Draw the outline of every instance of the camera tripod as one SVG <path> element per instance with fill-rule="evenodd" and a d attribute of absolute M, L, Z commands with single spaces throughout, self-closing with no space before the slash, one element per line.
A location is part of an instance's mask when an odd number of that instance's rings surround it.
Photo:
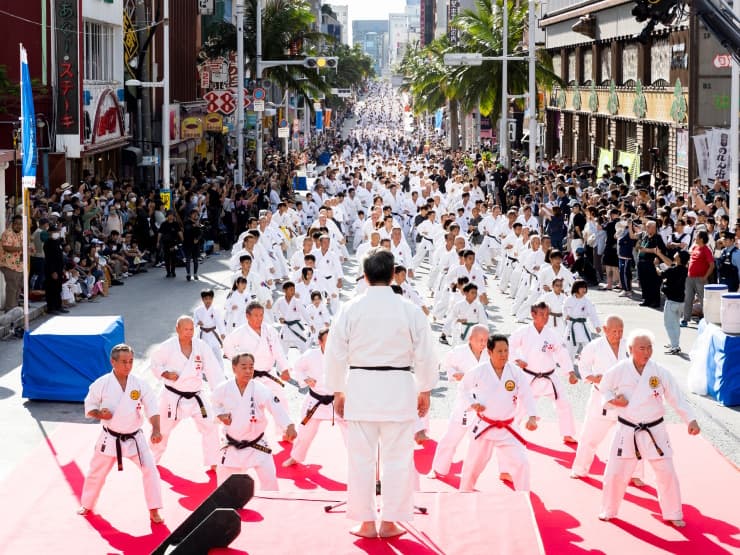
<path fill-rule="evenodd" d="M 376 496 L 380 496 L 382 491 L 382 486 L 380 476 L 380 448 L 378 445 L 376 465 Z M 329 513 L 338 508 L 347 505 L 347 500 L 324 506 L 324 512 Z M 425 515 L 429 513 L 427 507 L 414 505 L 414 510 Z"/>

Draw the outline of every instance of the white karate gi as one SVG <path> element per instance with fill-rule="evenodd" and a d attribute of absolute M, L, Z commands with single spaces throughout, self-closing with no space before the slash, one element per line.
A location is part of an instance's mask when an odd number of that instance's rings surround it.
<path fill-rule="evenodd" d="M 639 431 L 618 421 L 612 443 L 604 477 L 601 514 L 608 518 L 615 517 L 631 476 L 638 461 L 634 447 L 635 441 L 641 457 L 649 461 L 656 476 L 656 487 L 663 520 L 682 520 L 682 509 L 678 479 L 672 461 L 672 449 L 664 421 L 648 428 L 656 443 L 662 451 L 662 456 L 657 450 L 647 431 Z M 600 385 L 600 391 L 604 399 L 604 408 L 614 408 L 617 417 L 636 425 L 652 423 L 664 417 L 666 402 L 671 405 L 685 423 L 695 420 L 694 412 L 669 370 L 649 360 L 640 375 L 630 358 L 611 367 L 603 376 Z M 614 407 L 609 404 L 618 394 L 624 395 L 628 401 L 627 407 Z"/>
<path fill-rule="evenodd" d="M 490 266 L 501 254 L 502 240 L 501 236 L 502 220 L 504 225 L 508 223 L 507 219 L 501 216 L 495 217 L 489 212 L 478 225 L 478 230 L 484 237 L 478 251 L 476 258 L 481 265 L 486 265 Z"/>
<path fill-rule="evenodd" d="M 253 379 L 247 385 L 242 395 L 235 380 L 231 379 L 221 384 L 213 393 L 212 401 L 216 415 L 231 414 L 231 425 L 223 425 L 225 434 L 237 441 L 254 441 L 265 432 L 267 425 L 266 411 L 270 412 L 278 427 L 285 429 L 291 424 L 287 409 L 269 389 Z M 247 469 L 254 468 L 259 479 L 262 490 L 278 490 L 274 460 L 271 454 L 250 447 L 239 449 L 226 443 L 221 451 L 217 468 L 217 481 L 220 486 L 231 474 L 244 473 Z M 270 448 L 263 436 L 258 443 L 264 448 Z"/>
<path fill-rule="evenodd" d="M 558 333 L 564 333 L 565 327 L 565 322 L 563 312 L 563 305 L 568 296 L 564 293 L 556 294 L 551 290 L 540 297 L 537 302 L 545 302 L 549 308 L 549 316 L 548 325 L 552 326 Z"/>
<path fill-rule="evenodd" d="M 242 293 L 238 289 L 229 292 L 224 302 L 223 317 L 223 323 L 226 333 L 230 332 L 246 323 L 246 318 L 245 311 L 248 304 L 252 300 L 249 292 L 246 288 Z"/>
<path fill-rule="evenodd" d="M 170 433 L 183 419 L 191 417 L 201 435 L 203 458 L 205 466 L 215 465 L 219 446 L 218 431 L 207 395 L 203 393 L 203 377 L 204 373 L 212 390 L 225 380 L 221 359 L 216 358 L 209 345 L 194 336 L 192 340 L 192 349 L 190 357 L 186 358 L 181 349 L 178 337 L 174 336 L 158 346 L 151 356 L 151 370 L 156 379 L 163 381 L 164 385 L 186 394 L 197 393 L 203 405 L 202 411 L 195 397 L 187 399 L 168 389 L 163 389 L 160 396 L 160 429 L 162 437 L 161 442 L 151 445 L 155 460 L 158 464 L 167 446 Z M 162 379 L 162 372 L 173 371 L 179 374 L 176 380 Z"/>
<path fill-rule="evenodd" d="M 311 339 L 308 324 L 308 317 L 301 302 L 294 296 L 289 302 L 283 297 L 279 298 L 274 305 L 273 312 L 275 319 L 279 322 L 282 320 L 280 327 L 280 336 L 285 352 L 291 347 L 297 348 L 300 352 L 304 352 L 307 348 Z"/>
<path fill-rule="evenodd" d="M 463 394 L 469 407 L 476 402 L 486 407 L 482 414 L 489 419 L 501 422 L 511 421 L 509 425 L 513 431 L 516 412 L 525 413 L 529 417 L 536 416 L 536 405 L 526 376 L 514 362 L 506 362 L 499 379 L 489 360 L 467 372 L 462 381 Z M 494 447 L 496 448 L 500 471 L 510 473 L 516 490 L 529 492 L 530 482 L 530 471 L 524 444 L 506 428 L 493 427 L 480 435 L 490 425 L 476 414 L 472 414 L 474 425 L 470 429 L 471 438 L 461 473 L 460 491 L 473 491 L 478 478 L 490 459 Z"/>
<path fill-rule="evenodd" d="M 520 315 L 520 310 L 526 311 L 521 319 L 525 319 L 529 313 L 531 305 L 536 301 L 540 294 L 541 288 L 538 277 L 539 272 L 544 264 L 545 257 L 545 253 L 540 247 L 536 250 L 530 251 L 526 259 L 521 266 L 522 272 L 514 303 L 512 309 L 512 313 L 518 316 Z"/>
<path fill-rule="evenodd" d="M 616 414 L 614 410 L 603 407 L 603 400 L 597 384 L 592 384 L 586 409 L 584 421 L 572 469 L 573 474 L 584 477 L 588 473 L 599 445 L 616 423 Z M 590 376 L 602 375 L 618 362 L 626 359 L 630 356 L 625 338 L 619 343 L 616 356 L 606 337 L 599 337 L 586 345 L 580 355 L 579 370 L 581 375 L 584 379 Z M 639 463 L 633 476 L 641 478 L 643 473 L 643 465 Z"/>
<path fill-rule="evenodd" d="M 142 407 L 148 418 L 158 414 L 156 397 L 145 381 L 133 374 L 128 375 L 125 392 L 121 387 L 113 371 L 96 379 L 91 385 L 84 401 L 85 415 L 94 410 L 108 409 L 113 415 L 111 419 L 100 421 L 103 427 L 94 448 L 89 470 L 84 483 L 80 499 L 81 506 L 91 511 L 94 509 L 107 476 L 117 459 L 116 450 L 116 438 L 105 430 L 107 429 L 120 434 L 135 434 L 134 438 L 120 441 L 122 457 L 129 458 L 141 468 L 146 502 L 149 510 L 162 508 L 162 500 L 160 476 L 153 457 L 141 427 L 143 422 Z"/>
<path fill-rule="evenodd" d="M 544 397 L 553 398 L 559 421 L 560 432 L 562 436 L 575 436 L 575 425 L 570 403 L 567 398 L 565 390 L 557 374 L 556 363 L 562 375 L 567 376 L 573 369 L 572 361 L 563 343 L 562 336 L 549 326 L 545 326 L 539 333 L 533 324 L 528 324 L 521 327 L 512 334 L 509 339 L 510 349 L 510 361 L 514 362 L 519 358 L 527 363 L 525 374 L 530 381 L 530 388 L 535 398 Z M 532 376 L 527 372 L 545 373 L 551 370 L 556 370 L 547 377 L 540 378 Z M 519 418 L 524 416 L 520 413 Z"/>
<path fill-rule="evenodd" d="M 462 342 L 466 342 L 470 330 L 474 325 L 479 324 L 488 325 L 487 316 L 485 308 L 477 299 L 470 303 L 464 298 L 453 305 L 448 313 L 443 329 L 444 334 L 455 344 Z M 464 324 L 457 321 L 464 320 Z"/>
<path fill-rule="evenodd" d="M 410 520 L 413 515 L 413 439 L 417 410 L 418 392 L 431 390 L 437 382 L 437 363 L 431 330 L 428 321 L 421 310 L 385 286 L 371 286 L 365 294 L 354 298 L 342 306 L 333 323 L 325 351 L 326 384 L 329 391 L 346 393 L 344 416 L 348 423 L 348 446 L 349 460 L 347 517 L 357 521 L 375 521 L 377 516 L 375 504 L 375 470 L 377 447 L 380 441 L 383 482 L 381 520 L 390 521 Z M 401 370 L 371 370 L 382 366 L 399 368 L 412 367 L 412 372 Z"/>
<path fill-rule="evenodd" d="M 221 336 L 225 335 L 225 327 L 223 313 L 212 304 L 210 308 L 206 309 L 204 305 L 200 304 L 194 311 L 193 318 L 195 325 L 198 329 L 198 337 L 210 346 L 215 356 L 219 361 L 222 357 L 221 342 Z"/>
<path fill-rule="evenodd" d="M 448 351 L 441 365 L 441 369 L 446 371 L 449 383 L 457 383 L 457 394 L 450 415 L 448 427 L 446 433 L 438 443 L 432 465 L 432 469 L 438 474 L 445 475 L 449 473 L 451 464 L 458 445 L 464 436 L 475 414 L 468 410 L 470 405 L 462 387 L 455 375 L 460 375 L 464 377 L 465 373 L 482 363 L 488 357 L 484 348 L 479 358 L 475 356 L 467 342 Z"/>
<path fill-rule="evenodd" d="M 587 320 L 590 320 L 591 324 L 594 328 L 601 327 L 601 323 L 595 308 L 589 299 L 585 296 L 579 299 L 575 295 L 571 295 L 565 301 L 563 305 L 563 314 L 566 319 L 567 329 L 565 339 L 571 357 L 575 357 L 581 350 L 592 338 L 593 331 L 589 332 Z"/>
<path fill-rule="evenodd" d="M 298 431 L 298 435 L 292 447 L 291 456 L 296 461 L 301 463 L 305 461 L 307 452 L 317 432 L 322 421 L 330 421 L 339 425 L 346 447 L 346 422 L 334 413 L 334 404 L 319 404 L 312 416 L 305 424 L 301 422 Z M 319 347 L 306 351 L 295 361 L 293 371 L 295 380 L 303 387 L 307 379 L 316 380 L 316 384 L 309 390 L 320 396 L 333 395 L 333 391 L 328 390 L 325 384 L 324 365 L 324 354 Z M 317 399 L 306 393 L 300 415 L 300 419 L 305 419 L 308 413 L 317 403 Z"/>

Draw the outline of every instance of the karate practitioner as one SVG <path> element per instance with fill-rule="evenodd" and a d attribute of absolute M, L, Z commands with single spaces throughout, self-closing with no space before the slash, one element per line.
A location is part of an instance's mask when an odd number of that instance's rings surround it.
<path fill-rule="evenodd" d="M 530 388 L 535 398 L 544 397 L 553 398 L 558 416 L 561 435 L 565 443 L 575 443 L 575 426 L 571 407 L 556 371 L 556 364 L 564 375 L 568 376 L 571 384 L 575 384 L 578 379 L 561 335 L 548 325 L 549 310 L 546 304 L 539 303 L 531 306 L 532 322 L 516 330 L 510 337 L 510 350 L 512 362 L 516 363 L 530 379 Z"/>
<path fill-rule="evenodd" d="M 457 383 L 457 395 L 451 413 L 446 433 L 438 443 L 433 461 L 431 478 L 448 475 L 456 449 L 469 427 L 474 415 L 469 409 L 470 407 L 462 387 L 459 383 L 468 371 L 484 362 L 489 332 L 487 325 L 479 324 L 472 327 L 467 342 L 452 349 L 447 353 L 442 364 L 442 369 L 447 373 L 448 379 L 451 383 Z"/>
<path fill-rule="evenodd" d="M 617 516 L 619 507 L 638 460 L 645 459 L 649 461 L 656 476 L 656 489 L 663 519 L 676 527 L 684 526 L 678 479 L 672 461 L 672 449 L 664 421 L 665 403 L 669 403 L 688 426 L 688 434 L 699 435 L 700 429 L 692 409 L 669 370 L 651 361 L 654 339 L 650 331 L 639 329 L 631 332 L 628 342 L 630 357 L 607 370 L 600 382 L 600 390 L 604 400 L 604 408 L 616 409 L 618 423 L 612 442 L 609 458 L 605 470 L 600 520 L 608 520 Z"/>
<path fill-rule="evenodd" d="M 467 283 L 462 289 L 464 298 L 454 303 L 448 313 L 443 330 L 445 335 L 450 337 L 454 344 L 466 343 L 468 334 L 473 326 L 480 324 L 487 325 L 487 316 L 485 308 L 478 299 L 478 286 L 474 283 Z"/>
<path fill-rule="evenodd" d="M 195 309 L 193 319 L 199 330 L 199 338 L 207 343 L 211 348 L 216 358 L 220 360 L 222 356 L 221 346 L 222 342 L 225 337 L 225 328 L 223 314 L 213 306 L 214 292 L 212 289 L 203 289 L 201 293 L 202 304 Z"/>
<path fill-rule="evenodd" d="M 349 519 L 362 522 L 350 531 L 362 537 L 393 537 L 406 532 L 396 523 L 413 518 L 413 441 L 416 418 L 425 416 L 429 408 L 431 390 L 437 382 L 437 362 L 429 323 L 420 309 L 393 292 L 389 285 L 393 276 L 394 258 L 388 250 L 372 250 L 362 264 L 369 286 L 366 292 L 343 305 L 333 323 L 326 347 L 325 361 L 327 389 L 335 393 L 335 411 L 348 421 L 348 482 L 347 515 Z M 380 526 L 376 527 L 375 469 L 379 446 L 383 481 Z"/>
<path fill-rule="evenodd" d="M 487 341 L 488 360 L 465 374 L 462 381 L 463 394 L 470 408 L 475 414 L 469 446 L 463 465 L 459 491 L 473 491 L 478 478 L 490 459 L 495 446 L 500 470 L 510 474 L 515 489 L 519 491 L 530 491 L 530 471 L 526 451 L 526 441 L 512 428 L 516 414 L 523 410 L 529 416 L 525 426 L 529 430 L 537 430 L 536 405 L 526 376 L 516 364 L 509 362 L 509 349 L 507 336 L 494 334 Z"/>
<path fill-rule="evenodd" d="M 601 323 L 595 307 L 587 297 L 588 285 L 584 280 L 576 280 L 573 284 L 571 291 L 571 296 L 566 299 L 563 305 L 563 313 L 566 320 L 567 331 L 565 341 L 571 357 L 575 359 L 583 348 L 592 338 L 587 325 L 589 319 L 597 334 L 601 332 Z"/>
<path fill-rule="evenodd" d="M 301 412 L 302 419 L 297 438 L 292 448 L 291 455 L 282 465 L 285 467 L 304 462 L 309 448 L 317 432 L 322 421 L 330 421 L 333 425 L 338 423 L 346 446 L 346 422 L 334 414 L 334 394 L 326 388 L 324 372 L 324 354 L 329 328 L 324 328 L 318 332 L 318 348 L 307 351 L 296 360 L 293 369 L 294 377 L 300 384 L 308 387 Z"/>
<path fill-rule="evenodd" d="M 217 481 L 220 486 L 229 476 L 254 468 L 262 490 L 278 490 L 275 465 L 271 451 L 264 437 L 267 424 L 266 411 L 270 413 L 278 426 L 284 430 L 284 436 L 292 441 L 296 436 L 295 428 L 286 412 L 286 408 L 267 387 L 253 379 L 255 359 L 250 353 L 237 353 L 231 360 L 234 378 L 221 384 L 213 393 L 213 405 L 218 418 L 224 427 L 226 443 L 222 449 L 217 470 Z"/>
<path fill-rule="evenodd" d="M 307 322 L 308 318 L 305 312 L 303 305 L 295 295 L 296 285 L 291 281 L 287 281 L 283 283 L 284 297 L 280 298 L 275 302 L 273 310 L 275 317 L 281 325 L 280 332 L 280 338 L 286 353 L 291 346 L 297 348 L 300 352 L 304 352 L 307 348 L 311 339 Z"/>
<path fill-rule="evenodd" d="M 93 511 L 107 476 L 116 461 L 121 472 L 123 457 L 129 458 L 141 468 L 146 502 L 149 508 L 150 518 L 153 523 L 163 523 L 159 510 L 162 506 L 161 484 L 159 473 L 141 427 L 143 420 L 142 407 L 152 425 L 151 442 L 155 445 L 162 440 L 156 397 L 145 381 L 131 373 L 133 366 L 134 350 L 126 344 L 118 344 L 112 348 L 110 358 L 113 371 L 102 376 L 93 382 L 84 401 L 85 413 L 87 417 L 100 420 L 103 428 L 96 444 L 80 497 L 81 505 L 77 513 L 86 516 Z"/>
<path fill-rule="evenodd" d="M 583 350 L 580 356 L 579 369 L 583 380 L 591 384 L 584 422 L 570 476 L 575 479 L 588 475 L 596 450 L 616 422 L 616 413 L 603 407 L 603 399 L 599 390 L 599 384 L 604 373 L 617 363 L 628 358 L 629 354 L 626 341 L 623 337 L 624 324 L 622 319 L 615 315 L 607 316 L 603 329 L 605 336 L 592 340 Z M 637 486 L 642 486 L 642 466 L 640 462 L 632 479 L 632 483 Z"/>
<path fill-rule="evenodd" d="M 250 353 L 254 359 L 254 379 L 268 387 L 288 411 L 288 407 L 283 390 L 285 386 L 284 381 L 290 380 L 290 370 L 288 361 L 281 344 L 278 332 L 271 326 L 264 323 L 264 306 L 258 302 L 252 302 L 247 305 L 246 312 L 247 323 L 228 334 L 224 341 L 223 349 L 225 358 L 232 360 L 239 353 Z M 277 364 L 277 375 L 272 369 Z"/>
<path fill-rule="evenodd" d="M 203 341 L 194 337 L 194 322 L 189 316 L 179 316 L 176 326 L 176 336 L 169 339 L 156 348 L 151 358 L 151 369 L 154 377 L 163 381 L 164 387 L 160 399 L 160 424 L 162 440 L 152 445 L 152 451 L 158 465 L 167 446 L 170 433 L 185 418 L 192 417 L 201 437 L 204 464 L 214 470 L 217 461 L 219 444 L 218 431 L 208 398 L 203 392 L 203 377 L 205 372 L 211 391 L 225 380 L 222 362 L 215 357 L 210 347 Z"/>

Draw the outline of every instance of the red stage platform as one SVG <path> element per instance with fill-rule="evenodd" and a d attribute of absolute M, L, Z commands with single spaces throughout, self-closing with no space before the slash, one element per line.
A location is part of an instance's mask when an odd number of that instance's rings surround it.
<path fill-rule="evenodd" d="M 740 491 L 740 474 L 703 439 L 687 436 L 684 425 L 671 425 L 671 434 L 682 490 L 687 527 L 680 531 L 661 523 L 654 487 L 629 488 L 619 518 L 604 524 L 597 519 L 603 463 L 595 462 L 593 479 L 572 480 L 567 477 L 575 451 L 559 443 L 555 425 L 545 423 L 537 432 L 527 434 L 532 475 L 532 494 L 515 493 L 498 481 L 495 460 L 481 477 L 478 494 L 456 493 L 457 478 L 446 483 L 421 477 L 417 503 L 428 507 L 429 515 L 418 515 L 407 525 L 408 533 L 391 541 L 358 539 L 346 533 L 349 524 L 341 510 L 333 514 L 324 513 L 323 506 L 345 498 L 345 455 L 339 432 L 328 427 L 320 432 L 309 454 L 310 465 L 283 469 L 279 465 L 289 455 L 282 445 L 274 444 L 281 492 L 261 492 L 242 510 L 243 532 L 231 546 L 211 553 L 273 554 L 292 553 L 448 554 L 615 553 L 740 553 L 739 519 L 733 492 Z M 185 422 L 176 430 L 162 464 L 165 525 L 150 526 L 138 469 L 127 461 L 124 472 L 111 472 L 94 515 L 86 519 L 75 514 L 84 477 L 98 430 L 98 425 L 62 424 L 2 485 L 4 502 L 0 507 L 0 553 L 149 553 L 215 486 L 215 479 L 200 466 L 200 442 L 192 422 Z M 432 440 L 416 452 L 417 469 L 424 475 L 430 470 L 435 444 Z M 441 437 L 446 423 L 433 421 L 431 437 Z M 459 474 L 463 445 L 452 470 Z M 647 483 L 654 484 L 651 470 L 647 470 Z"/>

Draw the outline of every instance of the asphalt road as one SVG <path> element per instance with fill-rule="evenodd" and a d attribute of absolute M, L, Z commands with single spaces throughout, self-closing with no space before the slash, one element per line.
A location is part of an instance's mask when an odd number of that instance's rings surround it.
<path fill-rule="evenodd" d="M 136 351 L 135 372 L 143 375 L 155 386 L 155 380 L 148 371 L 147 357 L 153 347 L 173 334 L 175 319 L 182 314 L 190 314 L 200 301 L 199 292 L 205 285 L 216 289 L 216 303 L 222 302 L 226 295 L 229 276 L 226 255 L 214 255 L 201 266 L 201 282 L 186 282 L 182 271 L 176 280 L 164 279 L 164 270 L 156 269 L 127 279 L 124 286 L 113 288 L 109 297 L 94 303 L 81 303 L 68 316 L 120 315 L 124 317 L 126 340 Z M 82 403 L 63 403 L 25 400 L 21 396 L 22 341 L 11 339 L 0 342 L 0 419 L 3 431 L 3 447 L 0 451 L 0 480 L 18 464 L 61 422 L 85 422 Z M 624 319 L 626 332 L 638 326 L 652 329 L 657 337 L 654 359 L 672 370 L 685 391 L 689 358 L 664 355 L 660 347 L 666 340 L 660 311 L 639 307 L 638 301 L 618 297 L 615 292 L 593 291 L 588 293 L 601 315 L 616 313 Z M 703 436 L 736 465 L 740 465 L 740 411 L 722 406 L 711 399 L 689 394 L 690 401 L 697 410 Z M 519 326 L 510 314 L 510 300 L 498 292 L 497 282 L 489 282 L 489 321 L 493 331 L 509 334 Z M 433 394 L 431 417 L 447 418 L 454 395 L 454 388 L 442 377 Z M 576 420 L 581 423 L 588 394 L 588 385 L 567 386 L 567 394 L 573 405 Z M 296 387 L 287 387 L 286 392 L 295 418 L 300 405 L 298 401 L 302 394 Z M 426 285 L 427 266 L 423 265 L 414 283 L 420 293 L 428 299 Z M 695 328 L 683 329 L 681 344 L 685 351 L 689 350 L 697 335 Z M 541 415 L 545 420 L 555 420 L 552 402 L 543 399 L 539 404 Z M 345 263 L 347 273 L 354 275 L 358 269 L 355 260 Z M 438 343 L 436 347 L 440 358 L 449 347 Z M 435 335 L 439 334 L 440 324 L 432 323 Z M 40 325 L 44 320 L 35 320 L 32 327 Z M 354 292 L 346 289 L 343 294 L 348 297 Z M 345 285 L 353 285 L 355 280 L 347 279 Z M 297 351 L 291 350 L 291 358 L 297 357 Z"/>

